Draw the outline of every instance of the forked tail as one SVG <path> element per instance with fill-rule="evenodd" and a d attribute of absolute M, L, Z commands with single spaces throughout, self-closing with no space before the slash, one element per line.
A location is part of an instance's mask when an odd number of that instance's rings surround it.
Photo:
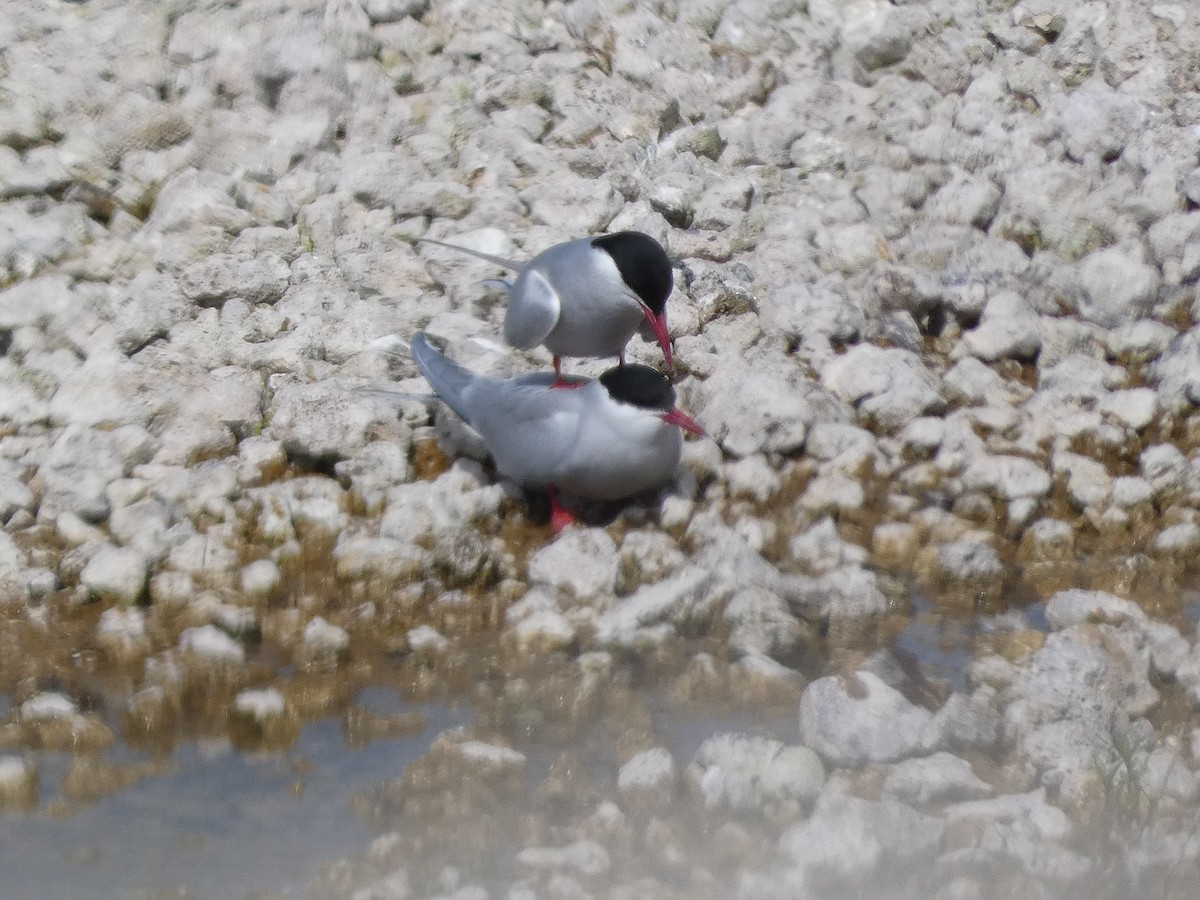
<path fill-rule="evenodd" d="M 417 238 L 419 242 L 427 243 L 464 253 L 513 271 L 520 272 L 524 267 L 524 263 L 456 245 L 428 238 Z"/>
<path fill-rule="evenodd" d="M 465 421 L 470 424 L 471 420 L 464 397 L 465 391 L 478 376 L 474 373 L 449 359 L 433 348 L 424 332 L 418 332 L 412 337 L 411 346 L 413 360 L 440 399 Z"/>

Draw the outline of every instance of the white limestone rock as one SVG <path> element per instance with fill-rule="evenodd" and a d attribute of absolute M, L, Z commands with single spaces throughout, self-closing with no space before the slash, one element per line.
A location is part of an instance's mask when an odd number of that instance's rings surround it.
<path fill-rule="evenodd" d="M 1114 327 L 1149 314 L 1155 299 L 1159 284 L 1158 270 L 1144 262 L 1135 254 L 1121 247 L 1108 247 L 1091 253 L 1079 263 L 1079 282 L 1086 296 L 1079 312 L 1086 320 L 1105 327 Z"/>
<path fill-rule="evenodd" d="M 598 617 L 595 624 L 596 641 L 601 645 L 614 644 L 625 647 L 632 647 L 644 642 L 655 646 L 674 634 L 676 627 L 692 622 L 704 621 L 729 594 L 731 588 L 719 583 L 711 571 L 697 566 L 688 566 L 678 573 L 657 583 L 644 586 L 621 600 Z"/>
<path fill-rule="evenodd" d="M 410 650 L 415 653 L 424 653 L 439 654 L 448 649 L 451 641 L 430 625 L 422 625 L 410 630 L 406 636 L 406 642 Z"/>
<path fill-rule="evenodd" d="M 815 575 L 827 574 L 843 567 L 860 566 L 867 561 L 867 553 L 864 547 L 845 541 L 839 533 L 833 519 L 829 517 L 823 517 L 789 543 L 789 551 L 791 558 L 808 572 Z"/>
<path fill-rule="evenodd" d="M 336 463 L 334 469 L 339 479 L 369 512 L 378 512 L 385 508 L 388 490 L 393 486 L 407 482 L 410 477 L 409 455 L 411 440 L 372 441 L 359 449 L 349 458 Z"/>
<path fill-rule="evenodd" d="M 221 668 L 241 665 L 245 659 L 245 650 L 241 645 L 218 627 L 212 624 L 185 629 L 180 637 L 179 646 L 184 653 L 202 665 Z"/>
<path fill-rule="evenodd" d="M 790 453 L 803 445 L 809 427 L 816 421 L 831 418 L 844 421 L 847 416 L 838 402 L 805 378 L 795 364 L 780 354 L 757 353 L 746 359 L 736 357 L 724 360 L 698 389 L 699 401 L 690 405 L 698 419 L 727 452 L 738 458 L 764 452 Z"/>
<path fill-rule="evenodd" d="M 883 785 L 881 796 L 920 806 L 976 799 L 990 795 L 993 791 L 991 786 L 976 775 L 968 761 L 946 752 L 939 752 L 927 757 L 905 760 L 894 765 L 889 771 Z"/>
<path fill-rule="evenodd" d="M 888 799 L 873 802 L 826 789 L 820 796 L 811 816 L 783 833 L 779 840 L 779 850 L 789 866 L 781 878 L 772 879 L 787 889 L 790 895 L 801 896 L 833 878 L 840 884 L 868 884 L 884 865 L 898 860 L 911 861 L 934 856 L 942 837 L 945 823 L 939 818 L 924 814 L 907 805 Z"/>
<path fill-rule="evenodd" d="M 1092 79 L 1065 96 L 1057 114 L 1067 152 L 1073 159 L 1082 160 L 1091 153 L 1106 161 L 1119 156 L 1126 143 L 1143 128 L 1148 117 L 1148 112 L 1144 104 L 1136 98 L 1114 91 L 1100 79 Z"/>
<path fill-rule="evenodd" d="M 268 422 L 267 436 L 280 441 L 288 454 L 309 459 L 347 459 L 383 434 L 398 430 L 395 412 L 387 401 L 355 391 L 352 387 L 328 380 L 307 385 L 296 379 L 279 377 L 273 382 L 267 416 Z"/>
<path fill-rule="evenodd" d="M 1115 391 L 1102 399 L 1098 407 L 1100 411 L 1125 426 L 1135 431 L 1142 431 L 1156 419 L 1158 412 L 1158 394 L 1150 388 L 1134 388 L 1132 389 Z"/>
<path fill-rule="evenodd" d="M 149 567 L 147 559 L 139 552 L 107 543 L 94 553 L 80 574 L 80 581 L 90 593 L 97 597 L 128 605 L 138 602 L 146 589 Z"/>
<path fill-rule="evenodd" d="M 259 722 L 264 722 L 281 717 L 285 714 L 287 707 L 286 700 L 280 691 L 275 688 L 270 687 L 266 688 L 244 690 L 238 693 L 234 700 L 234 709 L 239 713 Z"/>
<path fill-rule="evenodd" d="M 785 656 L 795 648 L 802 635 L 800 622 L 791 612 L 786 602 L 775 594 L 756 585 L 750 585 L 735 591 L 725 607 L 724 618 L 730 628 L 729 645 L 742 654 L 772 657 Z"/>
<path fill-rule="evenodd" d="M 737 733 L 721 733 L 706 739 L 687 768 L 687 775 L 699 790 L 707 808 L 757 813 L 786 810 L 794 817 L 814 800 L 825 782 L 825 769 L 818 755 L 805 746 L 788 746 L 778 741 Z"/>
<path fill-rule="evenodd" d="M 658 805 L 669 801 L 675 789 L 678 773 L 674 759 L 667 748 L 658 747 L 638 752 L 620 767 L 617 777 L 617 788 L 627 802 L 643 805 Z"/>
<path fill-rule="evenodd" d="M 523 652 L 534 654 L 543 654 L 569 647 L 577 638 L 577 629 L 566 616 L 551 607 L 534 610 L 518 619 L 512 630 Z"/>
<path fill-rule="evenodd" d="M 983 490 L 1006 500 L 1022 498 L 1040 498 L 1049 493 L 1052 484 L 1050 476 L 1043 466 L 1034 460 L 1022 457 L 1010 456 L 981 456 L 969 464 L 962 475 L 963 486 L 971 490 Z"/>
<path fill-rule="evenodd" d="M 39 722 L 56 720 L 73 719 L 79 712 L 78 705 L 63 694 L 52 692 L 41 692 L 23 701 L 20 707 L 20 715 L 22 719 Z"/>
<path fill-rule="evenodd" d="M 282 581 L 282 573 L 277 563 L 269 559 L 261 559 L 250 563 L 241 569 L 239 576 L 242 591 L 250 600 L 262 600 L 271 596 L 278 588 Z"/>
<path fill-rule="evenodd" d="M 329 622 L 321 616 L 316 616 L 307 623 L 302 634 L 302 648 L 307 655 L 314 657 L 328 655 L 335 656 L 346 652 L 350 645 L 350 637 L 345 629 Z"/>
<path fill-rule="evenodd" d="M 616 545 L 606 532 L 598 529 L 571 529 L 562 533 L 551 543 L 537 551 L 528 562 L 528 579 L 531 584 L 540 584 L 567 591 L 579 602 L 586 602 L 613 593 L 618 575 L 618 561 Z"/>
<path fill-rule="evenodd" d="M 1002 718 L 993 701 L 995 693 L 991 687 L 982 686 L 969 695 L 959 692 L 952 693 L 934 716 L 934 727 L 939 735 L 937 744 L 956 752 L 979 750 L 988 751 L 994 748 L 1002 733 Z"/>
<path fill-rule="evenodd" d="M 853 766 L 873 762 L 890 762 L 926 753 L 935 748 L 937 738 L 932 713 L 914 704 L 871 672 L 862 671 L 846 676 L 830 676 L 811 682 L 802 695 L 800 705 L 800 739 L 831 765 Z"/>
<path fill-rule="evenodd" d="M 859 344 L 830 362 L 821 373 L 822 384 L 840 398 L 856 406 L 861 419 L 886 432 L 896 431 L 918 416 L 941 410 L 945 405 L 939 391 L 937 381 L 915 354 L 898 348 L 884 349 L 868 344 Z"/>
<path fill-rule="evenodd" d="M 1052 629 L 1058 630 L 1087 622 L 1105 622 L 1117 625 L 1129 623 L 1135 626 L 1144 626 L 1148 621 L 1147 615 L 1136 603 L 1106 592 L 1074 589 L 1056 592 L 1047 602 L 1044 613 L 1047 625 Z"/>
<path fill-rule="evenodd" d="M 503 774 L 523 771 L 528 760 L 525 754 L 511 748 L 476 740 L 451 741 L 445 746 L 465 762 L 481 773 L 488 774 Z"/>
<path fill-rule="evenodd" d="M 1150 651 L 1144 639 L 1127 626 L 1078 624 L 1051 633 L 1003 693 L 1005 737 L 1014 742 L 1020 755 L 1039 770 L 1043 784 L 1056 788 L 1076 803 L 1098 788 L 1099 772 L 1119 764 L 1119 747 L 1136 743 L 1129 721 L 1150 711 L 1159 702 L 1159 694 L 1149 680 Z"/>

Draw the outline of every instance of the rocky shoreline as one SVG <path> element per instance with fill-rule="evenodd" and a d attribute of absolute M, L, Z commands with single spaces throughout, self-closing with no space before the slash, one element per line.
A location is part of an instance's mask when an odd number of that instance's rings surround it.
<path fill-rule="evenodd" d="M 930 897 L 1187 896 L 1200 852 L 1200 658 L 1196 552 L 1200 547 L 1200 66 L 1200 14 L 1182 2 L 1039 0 L 680 0 L 660 3 L 378 0 L 256 0 L 239 4 L 97 0 L 5 6 L 0 27 L 0 711 L 0 807 L 67 812 L 147 777 L 178 742 L 220 735 L 246 751 L 286 749 L 304 721 L 343 714 L 353 741 L 394 737 L 422 726 L 355 707 L 357 691 L 384 682 L 414 700 L 467 699 L 476 718 L 439 736 L 425 757 L 356 802 L 382 836 L 360 855 L 329 866 L 312 891 L 328 897 Z M 492 475 L 477 440 L 443 409 L 381 393 L 426 391 L 403 347 L 417 328 L 439 337 L 465 366 L 506 375 L 550 364 L 544 351 L 516 355 L 499 344 L 503 297 L 483 284 L 495 268 L 415 239 L 443 238 L 498 256 L 528 256 L 566 238 L 626 228 L 652 234 L 677 264 L 669 307 L 679 403 L 706 427 L 668 490 L 553 537 L 542 512 Z M 961 666 L 939 673 L 903 643 L 914 627 L 960 635 Z M 51 798 L 38 785 L 40 753 L 70 753 L 70 770 Z M 111 762 L 115 741 L 150 753 L 146 765 Z M 654 364 L 655 347 L 634 340 L 629 358 Z"/>

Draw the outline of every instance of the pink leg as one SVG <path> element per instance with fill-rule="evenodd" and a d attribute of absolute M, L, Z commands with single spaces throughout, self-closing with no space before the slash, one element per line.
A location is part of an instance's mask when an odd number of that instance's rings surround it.
<path fill-rule="evenodd" d="M 566 381 L 562 378 L 561 369 L 561 360 L 556 354 L 553 358 L 553 362 L 555 373 L 555 379 L 550 386 L 553 389 L 572 389 L 581 387 L 585 382 L 580 381 Z"/>
<path fill-rule="evenodd" d="M 557 496 L 555 489 L 552 485 L 547 485 L 547 491 L 549 496 L 551 507 L 551 515 L 550 522 L 555 533 L 558 533 L 575 522 L 575 518 L 572 513 L 560 505 Z"/>

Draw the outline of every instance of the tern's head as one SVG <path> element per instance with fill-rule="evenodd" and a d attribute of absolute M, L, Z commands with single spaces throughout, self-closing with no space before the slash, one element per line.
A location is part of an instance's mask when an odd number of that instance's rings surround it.
<path fill-rule="evenodd" d="M 592 245 L 608 254 L 616 266 L 622 280 L 639 300 L 646 318 L 646 324 L 663 351 L 668 365 L 672 362 L 670 343 L 666 320 L 666 304 L 673 287 L 673 275 L 670 261 L 663 247 L 653 238 L 641 232 L 625 231 L 593 238 Z"/>
<path fill-rule="evenodd" d="M 666 377 L 655 370 L 638 364 L 631 364 L 608 369 L 598 379 L 613 400 L 655 415 L 665 423 L 677 426 L 698 435 L 704 435 L 703 430 L 695 421 L 675 407 L 676 398 L 674 389 Z"/>

